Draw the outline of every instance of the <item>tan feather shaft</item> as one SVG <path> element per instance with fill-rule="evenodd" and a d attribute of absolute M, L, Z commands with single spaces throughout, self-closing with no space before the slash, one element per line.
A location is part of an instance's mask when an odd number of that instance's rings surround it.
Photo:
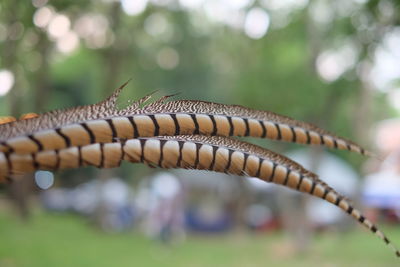
<path fill-rule="evenodd" d="M 0 154 L 0 177 L 4 178 L 16 173 L 30 172 L 39 169 L 55 170 L 59 169 L 72 168 L 89 165 L 101 168 L 110 168 L 119 166 L 123 159 L 135 163 L 143 163 L 153 166 L 159 166 L 163 168 L 179 168 L 205 170 L 241 175 L 248 175 L 291 188 L 323 199 L 337 206 L 353 217 L 381 239 L 396 252 L 396 256 L 400 256 L 399 252 L 381 231 L 368 220 L 341 195 L 319 180 L 316 175 L 306 170 L 298 164 L 284 157 L 262 148 L 230 138 L 197 136 L 176 136 L 174 137 L 161 137 L 132 139 L 125 142 L 87 145 L 82 147 L 73 147 L 56 151 L 45 151 L 33 154 Z"/>
<path fill-rule="evenodd" d="M 72 146 L 81 146 L 93 143 L 104 143 L 111 142 L 117 138 L 124 139 L 165 135 L 171 136 L 176 135 L 194 134 L 228 136 L 248 136 L 273 139 L 304 144 L 322 145 L 332 148 L 354 151 L 362 154 L 369 153 L 352 142 L 327 134 L 322 134 L 314 130 L 309 130 L 298 126 L 245 117 L 222 115 L 187 113 L 158 113 L 154 114 L 145 114 L 123 117 L 116 117 L 104 120 L 90 120 L 82 123 L 72 124 L 53 129 L 36 132 L 27 136 L 20 136 L 3 141 L 0 145 L 0 152 L 33 153 L 38 151 L 60 149 Z"/>

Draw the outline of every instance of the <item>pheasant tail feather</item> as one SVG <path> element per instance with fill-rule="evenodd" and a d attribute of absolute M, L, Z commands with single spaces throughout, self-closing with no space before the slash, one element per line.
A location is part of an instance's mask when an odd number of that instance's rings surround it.
<path fill-rule="evenodd" d="M 192 136 L 178 136 L 170 137 L 157 137 L 132 139 L 125 142 L 101 143 L 52 151 L 45 151 L 37 153 L 20 155 L 14 154 L 0 153 L 0 177 L 8 177 L 13 174 L 40 169 L 54 170 L 69 168 L 76 168 L 89 165 L 101 168 L 110 168 L 119 166 L 123 159 L 135 163 L 144 163 L 150 166 L 158 166 L 164 168 L 179 168 L 205 170 L 241 175 L 247 175 L 257 177 L 265 181 L 274 183 L 288 187 L 298 191 L 307 193 L 332 203 L 350 215 L 376 235 L 395 251 L 396 255 L 400 255 L 398 251 L 385 235 L 356 209 L 340 194 L 318 179 L 317 175 L 306 170 L 298 164 L 282 156 L 257 146 L 233 139 L 222 137 Z"/>
<path fill-rule="evenodd" d="M 63 111 L 59 110 L 43 114 L 37 118 L 0 125 L 0 152 L 32 153 L 43 150 L 61 149 L 71 146 L 80 146 L 100 142 L 107 143 L 119 138 L 149 137 L 163 135 L 176 135 L 199 134 L 211 136 L 248 136 L 306 144 L 322 145 L 328 147 L 352 151 L 366 155 L 372 154 L 351 141 L 336 136 L 313 125 L 296 120 L 270 112 L 250 109 L 235 105 L 226 105 L 208 102 L 187 100 L 167 101 L 171 96 L 165 96 L 152 103 L 147 103 L 153 94 L 148 95 L 121 110 L 116 109 L 116 101 L 125 84 L 113 93 L 109 98 L 97 104 L 73 108 Z"/>

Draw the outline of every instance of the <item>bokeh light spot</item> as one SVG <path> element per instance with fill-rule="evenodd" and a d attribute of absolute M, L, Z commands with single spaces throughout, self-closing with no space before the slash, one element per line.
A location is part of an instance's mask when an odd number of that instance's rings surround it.
<path fill-rule="evenodd" d="M 4 69 L 2 70 L 0 70 L 0 96 L 6 95 L 10 90 L 14 84 L 15 80 L 13 73 L 11 71 Z"/>
<path fill-rule="evenodd" d="M 34 7 L 39 8 L 47 4 L 48 0 L 32 0 L 32 3 Z"/>
<path fill-rule="evenodd" d="M 78 36 L 75 32 L 71 31 L 69 31 L 69 32 L 59 39 L 58 39 L 57 43 L 57 47 L 59 51 L 66 54 L 69 53 L 73 52 L 78 46 L 79 44 L 79 40 Z"/>
<path fill-rule="evenodd" d="M 46 171 L 37 171 L 35 174 L 35 182 L 39 188 L 46 190 L 47 189 L 51 187 L 54 183 L 54 176 L 52 172 Z"/>
<path fill-rule="evenodd" d="M 145 30 L 149 35 L 156 36 L 163 34 L 167 29 L 167 22 L 166 18 L 162 15 L 157 13 L 155 13 L 151 15 L 145 20 L 144 27 Z"/>
<path fill-rule="evenodd" d="M 121 0 L 122 8 L 125 13 L 132 16 L 141 14 L 146 8 L 147 6 L 148 0 L 133 0 L 135 1 L 129 0 Z"/>
<path fill-rule="evenodd" d="M 53 11 L 48 7 L 41 7 L 34 13 L 33 20 L 34 23 L 37 27 L 44 28 L 48 25 L 53 16 Z"/>
<path fill-rule="evenodd" d="M 179 63 L 179 56 L 178 52 L 174 49 L 170 48 L 164 48 L 160 50 L 157 55 L 157 62 L 160 67 L 164 69 L 170 70 L 176 68 Z"/>
<path fill-rule="evenodd" d="M 246 16 L 244 27 L 244 32 L 245 30 L 246 35 L 253 39 L 259 39 L 263 37 L 267 32 L 269 27 L 270 22 L 270 18 L 267 12 L 264 10 L 260 8 L 254 8 L 250 10 Z"/>
<path fill-rule="evenodd" d="M 60 15 L 56 15 L 50 22 L 48 27 L 48 31 L 51 37 L 55 38 L 59 38 L 65 35 L 69 31 L 71 23 L 69 18 L 65 15 L 64 15 L 58 14 Z"/>

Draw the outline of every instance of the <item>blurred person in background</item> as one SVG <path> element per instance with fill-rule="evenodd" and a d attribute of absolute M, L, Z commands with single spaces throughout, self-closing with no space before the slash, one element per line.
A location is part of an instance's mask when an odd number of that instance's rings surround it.
<path fill-rule="evenodd" d="M 185 235 L 184 226 L 184 195 L 183 188 L 178 178 L 172 174 L 165 172 L 159 172 L 149 180 L 151 181 L 146 181 L 140 185 L 137 200 L 137 206 L 141 209 L 143 217 L 143 224 L 145 233 L 152 238 L 159 240 L 163 243 L 168 244 L 172 242 L 178 242 L 184 239 Z"/>
<path fill-rule="evenodd" d="M 136 209 L 131 188 L 120 178 L 114 177 L 106 179 L 95 179 L 72 188 L 58 187 L 52 188 L 41 193 L 41 202 L 46 210 L 56 212 L 64 212 L 71 211 L 90 218 L 98 227 L 107 232 L 117 232 L 129 229 L 133 226 L 136 218 Z"/>
<path fill-rule="evenodd" d="M 394 222 L 398 222 L 400 219 L 400 136 L 400 119 L 390 119 L 379 122 L 376 128 L 375 142 L 382 160 L 377 159 L 373 159 L 366 163 L 366 168 L 369 168 L 369 174 L 365 177 L 363 189 L 363 204 L 368 207 L 368 215 L 376 222 L 381 214 L 387 220 Z"/>

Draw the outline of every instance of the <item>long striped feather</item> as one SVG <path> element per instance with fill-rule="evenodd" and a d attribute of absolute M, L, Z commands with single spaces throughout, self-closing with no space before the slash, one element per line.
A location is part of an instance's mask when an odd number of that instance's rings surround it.
<path fill-rule="evenodd" d="M 56 111 L 45 113 L 36 118 L 0 125 L 0 152 L 31 153 L 44 150 L 62 149 L 71 146 L 80 146 L 100 142 L 104 143 L 111 142 L 116 138 L 127 138 L 148 137 L 164 135 L 172 136 L 179 135 L 198 134 L 212 136 L 247 136 L 272 139 L 305 144 L 321 145 L 332 148 L 352 151 L 362 154 L 372 154 L 355 143 L 332 134 L 315 126 L 267 111 L 255 110 L 236 105 L 226 105 L 208 102 L 187 100 L 167 101 L 168 96 L 149 104 L 145 103 L 152 95 L 147 96 L 125 108 L 120 110 L 115 107 L 116 100 L 124 85 L 119 88 L 106 100 L 98 104 L 78 107 L 62 111 Z"/>
<path fill-rule="evenodd" d="M 11 175 L 34 171 L 39 169 L 52 170 L 71 168 L 77 168 L 81 166 L 95 166 L 101 168 L 111 168 L 119 166 L 123 159 L 135 163 L 142 163 L 163 168 L 179 168 L 203 170 L 207 170 L 232 174 L 254 176 L 266 181 L 285 186 L 323 199 L 339 207 L 380 238 L 400 257 L 400 253 L 384 234 L 371 222 L 362 215 L 360 211 L 356 209 L 340 194 L 321 181 L 316 174 L 308 171 L 295 162 L 280 155 L 257 146 L 234 139 L 222 137 L 193 136 L 170 136 L 132 139 L 125 141 L 110 143 L 99 143 L 78 147 L 72 147 L 60 150 L 46 151 L 30 154 L 0 153 L 0 178 L 10 177 Z"/>

